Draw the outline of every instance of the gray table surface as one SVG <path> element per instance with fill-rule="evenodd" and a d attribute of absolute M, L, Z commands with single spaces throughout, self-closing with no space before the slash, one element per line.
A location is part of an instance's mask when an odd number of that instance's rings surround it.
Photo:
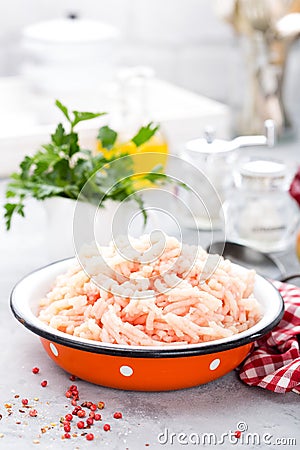
<path fill-rule="evenodd" d="M 17 323 L 9 309 L 9 294 L 14 284 L 23 276 L 32 270 L 49 262 L 44 232 L 44 220 L 40 207 L 33 202 L 29 207 L 26 220 L 17 220 L 9 233 L 5 232 L 1 222 L 0 245 L 0 344 L 1 348 L 0 393 L 0 437 L 0 449 L 7 450 L 11 449 L 24 450 L 35 448 L 48 449 L 66 448 L 71 449 L 99 448 L 129 450 L 152 448 L 196 448 L 201 446 L 191 444 L 186 445 L 180 444 L 177 439 L 181 431 L 193 439 L 191 433 L 214 433 L 219 440 L 223 433 L 236 430 L 239 422 L 247 423 L 248 433 L 257 433 L 262 441 L 264 433 L 270 435 L 268 442 L 254 443 L 250 440 L 250 444 L 231 444 L 227 441 L 223 444 L 210 445 L 214 448 L 276 448 L 275 439 L 280 438 L 295 438 L 298 445 L 280 445 L 285 448 L 300 448 L 300 419 L 299 396 L 294 393 L 283 395 L 244 385 L 233 372 L 209 384 L 185 390 L 159 393 L 133 392 L 119 391 L 90 384 L 83 381 L 77 381 L 82 398 L 98 401 L 103 400 L 107 405 L 103 412 L 103 419 L 111 424 L 112 431 L 105 433 L 100 426 L 95 426 L 95 440 L 88 443 L 84 437 L 61 441 L 62 429 L 57 425 L 42 435 L 41 428 L 53 422 L 58 423 L 59 418 L 65 414 L 67 402 L 64 393 L 70 382 L 67 374 L 49 359 L 36 336 Z M 296 143 L 269 150 L 260 150 L 261 153 L 296 162 L 300 162 L 300 154 Z M 20 412 L 20 399 L 25 397 L 30 399 L 39 398 L 35 403 L 39 413 L 36 419 Z M 288 271 L 300 270 L 294 252 L 291 250 L 279 256 Z M 158 435 L 166 429 L 176 435 L 172 445 L 169 439 L 167 444 L 159 443 Z M 111 418 L 113 411 L 122 411 L 124 418 L 118 421 Z M 37 365 L 41 370 L 40 375 L 32 375 L 31 368 Z M 3 205 L 4 181 L 0 185 L 0 201 Z M 40 380 L 48 379 L 48 386 L 44 390 L 40 385 Z M 12 415 L 8 415 L 5 403 L 12 403 Z"/>

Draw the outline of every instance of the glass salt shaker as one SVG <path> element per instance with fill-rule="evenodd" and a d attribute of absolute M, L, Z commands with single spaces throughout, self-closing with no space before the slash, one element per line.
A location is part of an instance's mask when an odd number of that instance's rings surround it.
<path fill-rule="evenodd" d="M 300 221 L 300 214 L 298 205 L 288 192 L 293 174 L 284 162 L 271 159 L 257 159 L 252 158 L 240 163 L 234 176 L 236 189 L 223 206 L 225 217 L 225 230 L 227 239 L 254 248 L 263 252 L 272 252 L 283 251 L 295 242 L 295 237 Z"/>
<path fill-rule="evenodd" d="M 188 141 L 181 155 L 184 160 L 190 163 L 199 170 L 198 174 L 189 180 L 192 188 L 196 191 L 197 195 L 193 196 L 187 191 L 181 191 L 181 197 L 192 211 L 194 217 L 193 222 L 201 229 L 215 229 L 222 228 L 222 222 L 220 219 L 220 212 L 222 205 L 226 198 L 228 190 L 232 187 L 233 183 L 232 168 L 237 156 L 237 150 L 242 147 L 268 145 L 269 147 L 273 146 L 275 137 L 274 124 L 272 120 L 265 121 L 266 135 L 248 136 L 240 136 L 230 141 L 219 139 L 215 139 L 215 132 L 211 127 L 205 130 L 204 138 L 195 139 Z M 185 223 L 188 227 L 194 224 Z M 197 199 L 201 197 L 201 202 Z"/>

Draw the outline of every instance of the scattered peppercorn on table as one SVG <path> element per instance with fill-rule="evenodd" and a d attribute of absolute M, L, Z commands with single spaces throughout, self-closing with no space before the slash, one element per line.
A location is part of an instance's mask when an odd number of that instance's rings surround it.
<path fill-rule="evenodd" d="M 100 448 L 123 450 L 198 447 L 229 448 L 233 445 L 249 448 L 274 448 L 280 443 L 285 448 L 296 448 L 300 445 L 299 398 L 295 393 L 280 395 L 258 388 L 251 388 L 241 383 L 234 372 L 206 385 L 184 390 L 165 392 L 134 392 L 109 389 L 79 380 L 73 374 L 65 373 L 49 359 L 36 336 L 19 325 L 9 310 L 8 298 L 13 285 L 25 274 L 49 262 L 47 243 L 44 232 L 46 226 L 41 204 L 33 202 L 28 205 L 30 212 L 25 220 L 18 219 L 9 233 L 4 232 L 4 222 L 1 223 L 0 244 L 0 329 L 1 357 L 0 384 L 0 449 L 76 449 Z M 272 157 L 283 157 L 298 161 L 296 142 L 286 149 L 278 147 L 272 150 Z M 295 256 L 290 252 L 279 256 L 289 273 L 300 270 Z M 0 185 L 0 205 L 4 203 L 5 180 Z M 210 236 L 203 232 L 203 247 L 207 244 Z"/>

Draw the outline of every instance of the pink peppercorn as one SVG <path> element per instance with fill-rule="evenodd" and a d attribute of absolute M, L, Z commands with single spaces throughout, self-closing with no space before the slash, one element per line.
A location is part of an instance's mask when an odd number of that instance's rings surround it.
<path fill-rule="evenodd" d="M 94 420 L 94 419 L 90 417 L 89 418 L 88 417 L 86 421 L 87 425 L 91 426 L 92 424 L 93 426 Z"/>
<path fill-rule="evenodd" d="M 89 433 L 86 435 L 86 439 L 90 441 L 94 439 L 94 437 L 93 433 Z"/>

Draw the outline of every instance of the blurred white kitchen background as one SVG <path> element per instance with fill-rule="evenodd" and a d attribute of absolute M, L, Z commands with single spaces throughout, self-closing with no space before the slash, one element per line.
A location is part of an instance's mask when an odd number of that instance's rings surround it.
<path fill-rule="evenodd" d="M 235 133 L 234 114 L 238 113 L 243 101 L 246 87 L 245 70 L 245 56 L 241 48 L 241 40 L 232 27 L 218 16 L 218 9 L 230 8 L 235 1 L 229 0 L 62 0 L 10 0 L 10 2 L 0 2 L 0 117 L 0 157 L 4 147 L 11 152 L 9 158 L 12 164 L 6 165 L 9 171 L 21 157 L 18 153 L 20 148 L 15 141 L 7 140 L 8 135 L 17 134 L 21 127 L 20 136 L 38 125 L 55 122 L 52 94 L 68 102 L 71 97 L 72 106 L 79 108 L 85 106 L 84 102 L 77 101 L 71 90 L 68 97 L 64 84 L 57 83 L 48 68 L 64 56 L 55 55 L 59 46 L 48 51 L 38 44 L 28 58 L 28 35 L 24 43 L 24 29 L 32 24 L 65 18 L 73 14 L 83 20 L 90 19 L 114 26 L 120 33 L 120 37 L 116 42 L 112 54 L 106 53 L 109 63 L 115 63 L 115 69 L 111 72 L 105 65 L 103 81 L 99 76 L 98 88 L 103 97 L 91 94 L 97 76 L 90 71 L 90 84 L 84 76 L 80 87 L 89 89 L 90 108 L 96 109 L 113 108 L 118 92 L 115 88 L 110 96 L 106 87 L 107 78 L 115 82 L 117 70 L 123 67 L 146 66 L 154 69 L 155 78 L 169 83 L 155 85 L 150 100 L 158 105 L 159 114 L 153 113 L 154 119 L 167 122 L 170 111 L 179 120 L 188 119 L 185 135 L 176 137 L 178 146 L 182 146 L 185 140 L 202 134 L 205 125 L 214 125 L 217 129 L 217 135 L 226 138 Z M 300 125 L 300 63 L 300 43 L 295 41 L 289 53 L 284 90 L 285 104 L 293 120 L 295 131 Z M 24 152 L 29 151 L 34 142 L 23 140 Z M 71 86 L 79 72 L 74 70 L 68 81 Z M 158 98 L 162 100 L 165 92 L 165 104 L 159 105 Z M 35 134 L 48 135 L 40 130 L 35 129 Z M 178 122 L 174 122 L 171 131 L 178 128 Z M 83 53 L 83 61 L 80 70 L 87 64 Z M 177 145 L 171 137 L 171 147 Z M 41 60 L 46 71 L 41 71 Z M 176 85 L 186 91 L 176 90 Z M 56 83 L 57 93 L 52 90 Z M 182 111 L 186 111 L 185 116 L 181 117 Z M 210 104 L 209 99 L 216 100 Z"/>
<path fill-rule="evenodd" d="M 242 64 L 238 57 L 237 43 L 230 27 L 217 18 L 211 0 L 46 0 L 13 0 L 0 3 L 0 76 L 19 74 L 22 56 L 20 46 L 21 29 L 35 22 L 65 17 L 68 13 L 76 13 L 82 18 L 97 19 L 115 26 L 122 32 L 122 41 L 121 62 L 128 64 L 144 64 L 153 66 L 159 77 L 218 100 L 228 102 L 242 86 L 234 82 L 235 72 L 242 68 L 236 66 Z"/>
<path fill-rule="evenodd" d="M 11 76 L 19 73 L 22 56 L 20 45 L 20 38 L 22 28 L 39 21 L 51 20 L 66 16 L 70 13 L 77 13 L 81 18 L 96 19 L 116 26 L 122 33 L 121 63 L 149 65 L 153 66 L 159 77 L 199 93 L 224 102 L 229 103 L 240 98 L 243 92 L 243 66 L 244 62 L 241 58 L 237 39 L 230 26 L 222 22 L 216 15 L 216 7 L 213 0 L 53 0 L 10 0 L 10 2 L 0 2 L 0 76 Z M 300 55 L 300 45 L 295 44 L 290 54 L 286 97 L 290 106 L 296 109 L 300 102 L 300 96 L 298 80 L 300 79 L 300 67 L 298 63 Z M 223 3 L 232 3 L 231 0 L 223 0 Z"/>

